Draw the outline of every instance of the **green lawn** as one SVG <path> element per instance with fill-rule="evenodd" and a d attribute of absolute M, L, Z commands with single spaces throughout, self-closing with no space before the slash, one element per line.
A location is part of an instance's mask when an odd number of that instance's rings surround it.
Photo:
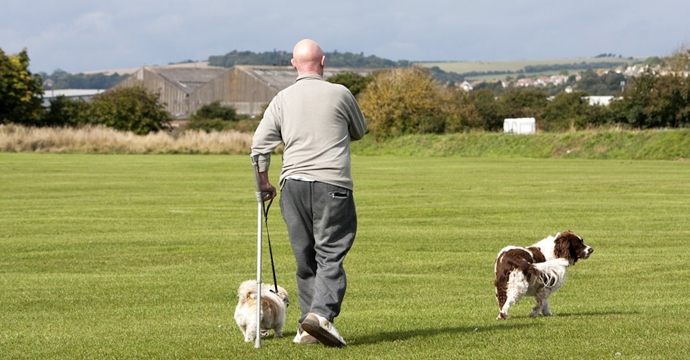
<path fill-rule="evenodd" d="M 291 295 L 285 339 L 264 339 L 261 350 L 244 341 L 232 318 L 240 281 L 255 278 L 256 207 L 252 169 L 248 156 L 196 155 L 69 155 L 0 153 L 0 359 L 239 359 L 244 358 L 303 359 L 475 358 L 480 359 L 686 358 L 690 343 L 690 299 L 687 292 L 690 279 L 690 164 L 682 161 L 652 161 L 439 157 L 354 156 L 353 161 L 359 222 L 358 238 L 346 262 L 349 286 L 342 313 L 335 322 L 349 345 L 344 349 L 292 345 L 298 314 L 293 260 L 277 202 L 271 210 L 269 224 L 279 282 Z M 568 281 L 550 300 L 555 317 L 528 318 L 533 299 L 527 298 L 511 309 L 511 319 L 501 322 L 494 320 L 498 312 L 493 291 L 493 259 L 503 245 L 529 245 L 548 235 L 567 229 L 577 232 L 595 251 L 592 257 L 568 269 Z M 264 280 L 271 283 L 270 263 L 265 255 Z M 276 157 L 271 179 L 277 179 L 279 162 Z"/>

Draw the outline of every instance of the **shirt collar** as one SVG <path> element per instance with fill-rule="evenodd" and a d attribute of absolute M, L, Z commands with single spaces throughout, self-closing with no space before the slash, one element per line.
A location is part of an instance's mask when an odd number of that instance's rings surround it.
<path fill-rule="evenodd" d="M 298 76 L 295 81 L 296 82 L 303 79 L 310 79 L 323 80 L 321 76 L 317 74 L 304 74 L 299 76 Z"/>

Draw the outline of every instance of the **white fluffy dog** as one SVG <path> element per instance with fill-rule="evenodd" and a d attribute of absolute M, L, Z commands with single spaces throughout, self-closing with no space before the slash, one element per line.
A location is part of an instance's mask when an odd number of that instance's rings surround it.
<path fill-rule="evenodd" d="M 264 336 L 268 335 L 268 330 L 274 329 L 274 337 L 278 338 L 282 337 L 282 332 L 286 316 L 286 309 L 289 304 L 288 294 L 284 288 L 277 286 L 278 292 L 275 294 L 275 286 L 268 284 L 261 284 L 261 335 Z M 254 280 L 246 280 L 240 285 L 238 291 L 238 303 L 235 311 L 234 318 L 237 324 L 244 336 L 246 342 L 250 342 L 256 339 L 256 305 L 257 307 L 256 294 L 257 282 Z"/>

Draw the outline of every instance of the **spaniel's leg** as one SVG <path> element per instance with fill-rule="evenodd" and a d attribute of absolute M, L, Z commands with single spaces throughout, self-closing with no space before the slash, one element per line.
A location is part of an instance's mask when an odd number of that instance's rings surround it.
<path fill-rule="evenodd" d="M 551 316 L 553 315 L 550 309 L 548 302 L 548 298 L 549 297 L 545 298 L 543 302 L 542 313 L 545 316 Z"/>
<path fill-rule="evenodd" d="M 551 315 L 548 305 L 548 298 L 550 294 L 550 290 L 547 288 L 542 288 L 536 292 L 535 297 L 535 305 L 533 309 L 530 313 L 529 316 L 533 317 L 537 317 L 541 312 L 545 315 Z"/>
<path fill-rule="evenodd" d="M 527 290 L 528 285 L 521 276 L 517 279 L 511 275 L 510 279 L 508 282 L 505 295 L 506 299 L 504 303 L 500 308 L 500 312 L 496 320 L 504 320 L 508 318 L 508 311 L 511 306 L 518 303 L 522 296 L 524 296 Z"/>
<path fill-rule="evenodd" d="M 511 305 L 506 305 L 508 300 L 507 297 L 506 290 L 503 288 L 497 287 L 496 290 L 496 296 L 498 304 L 499 311 L 499 315 L 497 316 L 496 320 L 503 320 L 507 319 L 508 315 L 507 314 L 507 310 L 510 306 Z"/>

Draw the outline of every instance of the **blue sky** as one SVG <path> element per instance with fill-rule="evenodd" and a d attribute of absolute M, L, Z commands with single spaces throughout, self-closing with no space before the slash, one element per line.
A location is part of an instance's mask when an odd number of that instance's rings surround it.
<path fill-rule="evenodd" d="M 452 0 L 340 1 L 206 0 L 202 1 L 118 0 L 65 0 L 61 1 L 3 0 L 0 16 L 0 48 L 7 53 L 16 53 L 26 48 L 31 59 L 30 71 L 51 73 L 58 68 L 72 73 L 165 64 L 189 60 L 205 60 L 212 55 L 222 55 L 233 50 L 259 52 L 277 50 L 291 51 L 295 42 L 303 38 L 315 39 L 327 51 L 362 53 L 394 60 L 427 61 L 485 61 L 583 58 L 605 53 L 627 56 L 665 56 L 690 43 L 690 1 L 667 0 L 647 1 L 580 0 L 576 1 L 519 0 L 507 1 L 488 0 L 478 1 Z"/>

